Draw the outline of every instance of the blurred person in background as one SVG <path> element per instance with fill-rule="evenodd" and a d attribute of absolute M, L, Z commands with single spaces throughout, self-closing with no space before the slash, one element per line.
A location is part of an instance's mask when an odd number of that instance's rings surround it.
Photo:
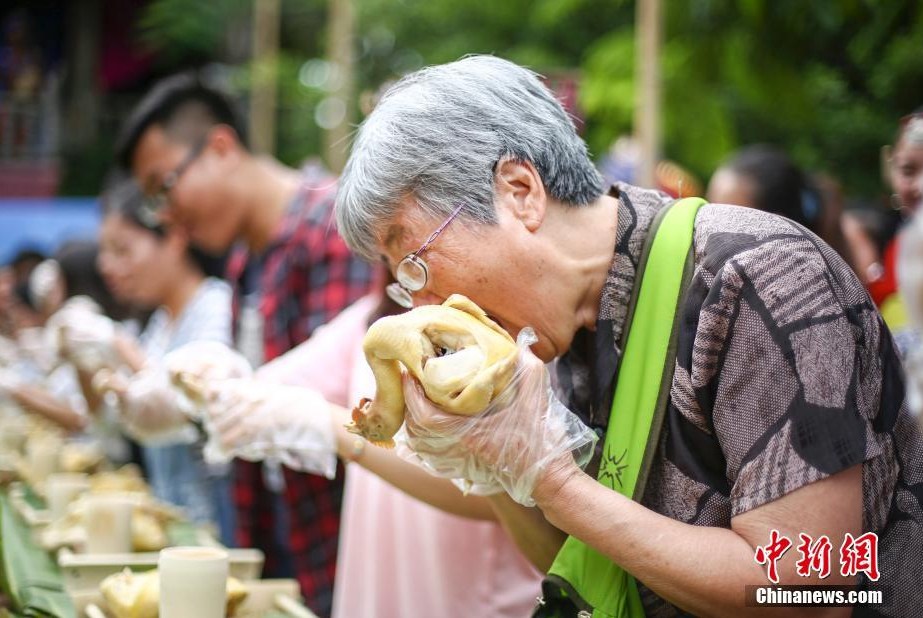
<path fill-rule="evenodd" d="M 907 328 L 912 334 L 907 338 L 904 363 L 908 379 L 908 406 L 919 416 L 923 416 L 923 216 L 919 213 L 923 212 L 923 174 L 918 181 L 918 192 L 915 213 L 902 232 L 899 252 L 897 258 L 897 272 L 900 298 L 906 309 L 908 320 Z"/>
<path fill-rule="evenodd" d="M 15 337 L 16 332 L 23 328 L 34 327 L 41 321 L 40 317 L 31 305 L 28 296 L 28 281 L 33 270 L 46 258 L 45 254 L 34 249 L 26 248 L 17 252 L 7 265 L 0 270 L 0 308 L 4 333 L 7 337 Z"/>
<path fill-rule="evenodd" d="M 27 249 L 19 250 L 10 262 L 8 267 L 12 269 L 15 283 L 20 284 L 27 281 L 33 269 L 39 264 L 46 259 L 45 253 L 36 249 Z"/>
<path fill-rule="evenodd" d="M 351 254 L 337 233 L 332 216 L 337 179 L 315 167 L 293 170 L 271 157 L 252 153 L 246 147 L 243 125 L 227 94 L 203 84 L 196 75 L 185 74 L 167 78 L 153 87 L 128 118 L 118 145 L 118 159 L 147 193 L 148 216 L 163 220 L 185 232 L 193 243 L 207 251 L 222 252 L 239 243 L 229 259 L 227 277 L 234 290 L 234 333 L 238 347 L 255 367 L 290 350 L 369 290 L 374 275 L 371 267 Z M 320 615 L 330 615 L 342 494 L 342 472 L 333 480 L 280 467 L 235 460 L 235 497 L 238 519 L 237 543 L 262 549 L 266 556 L 266 576 L 296 576 L 309 607 Z"/>
<path fill-rule="evenodd" d="M 867 286 L 872 297 L 892 331 L 900 351 L 904 353 L 915 344 L 914 339 L 918 336 L 910 326 L 906 309 L 898 292 L 897 269 L 897 257 L 900 252 L 901 229 L 917 210 L 921 199 L 920 183 L 923 178 L 923 106 L 900 120 L 893 145 L 884 150 L 887 173 L 887 181 L 892 191 L 890 202 L 894 215 L 895 223 L 878 260 L 870 266 Z"/>
<path fill-rule="evenodd" d="M 718 168 L 711 178 L 707 191 L 707 198 L 710 202 L 745 206 L 782 215 L 802 225 L 813 232 L 818 233 L 822 214 L 821 196 L 806 174 L 781 150 L 767 145 L 752 145 L 740 150 Z"/>
<path fill-rule="evenodd" d="M 795 164 L 783 150 L 769 145 L 760 144 L 745 147 L 734 154 L 713 173 L 706 195 L 710 202 L 746 206 L 782 215 L 802 225 L 819 236 L 855 268 L 853 256 L 845 241 L 842 226 L 843 201 L 841 187 L 835 179 L 825 174 L 810 175 Z"/>
<path fill-rule="evenodd" d="M 67 241 L 55 252 L 54 257 L 43 261 L 32 270 L 21 297 L 21 303 L 34 313 L 40 324 L 28 339 L 20 339 L 20 359 L 6 376 L 5 386 L 12 399 L 27 411 L 43 416 L 67 431 L 79 433 L 98 440 L 109 459 L 117 463 L 124 463 L 130 459 L 129 445 L 119 431 L 111 410 L 91 386 L 92 374 L 80 368 L 81 363 L 61 343 L 59 327 L 63 316 L 79 306 L 89 321 L 104 320 L 103 313 L 115 320 L 126 320 L 130 314 L 128 307 L 116 301 L 106 288 L 96 266 L 99 245 L 94 241 Z"/>
<path fill-rule="evenodd" d="M 113 295 L 120 300 L 153 310 L 132 351 L 119 350 L 118 356 L 132 375 L 123 387 L 117 389 L 122 422 L 130 434 L 141 442 L 144 467 L 156 497 L 185 509 L 194 522 L 217 524 L 223 543 L 232 544 L 234 522 L 230 491 L 231 483 L 227 466 L 209 466 L 204 462 L 195 432 L 160 431 L 164 427 L 172 429 L 177 418 L 184 418 L 160 364 L 166 354 L 190 342 L 207 341 L 229 344 L 231 340 L 231 292 L 229 286 L 217 277 L 223 272 L 223 260 L 205 255 L 191 247 L 183 230 L 152 223 L 143 216 L 144 196 L 130 177 L 113 181 L 103 197 L 104 216 L 100 233 L 99 269 Z M 101 346 L 117 344 L 113 329 L 102 323 L 96 331 L 88 326 L 84 337 Z"/>
<path fill-rule="evenodd" d="M 38 326 L 41 321 L 41 317 L 31 305 L 28 295 L 28 282 L 32 271 L 47 257 L 42 252 L 26 248 L 17 252 L 7 265 L 0 269 L 0 327 L 4 336 L 15 338 L 22 329 Z"/>
<path fill-rule="evenodd" d="M 380 448 L 347 431 L 351 407 L 362 398 L 375 395 L 375 381 L 361 345 L 369 325 L 380 317 L 405 311 L 385 294 L 383 288 L 364 297 L 315 332 L 309 340 L 260 368 L 252 379 L 210 384 L 207 409 L 210 427 L 225 452 L 256 461 L 276 455 L 294 469 L 331 474 L 336 468 L 336 456 L 347 462 L 333 609 L 333 617 L 379 616 L 468 618 L 472 616 L 515 617 L 527 615 L 540 591 L 540 575 L 514 545 L 483 496 L 465 495 L 450 481 L 433 476 L 418 465 L 402 459 L 395 450 Z M 214 362 L 201 357 L 189 359 L 188 365 Z"/>
<path fill-rule="evenodd" d="M 869 202 L 859 202 L 852 207 L 844 210 L 841 219 L 841 227 L 845 243 L 852 258 L 852 264 L 855 272 L 866 287 L 882 275 L 881 255 L 899 227 L 900 216 L 892 210 L 884 211 L 878 204 Z"/>
<path fill-rule="evenodd" d="M 136 317 L 132 307 L 116 300 L 106 286 L 96 264 L 99 251 L 99 243 L 94 240 L 71 240 L 63 243 L 55 252 L 53 257 L 40 263 L 29 275 L 29 293 L 31 302 L 44 316 L 49 317 L 59 310 L 67 300 L 79 296 L 88 297 L 98 304 L 102 313 L 116 321 L 124 322 L 133 329 L 138 327 L 132 324 Z"/>
<path fill-rule="evenodd" d="M 12 269 L 8 266 L 0 267 L 0 336 L 10 340 L 15 336 L 14 331 L 13 317 L 11 312 L 13 303 L 15 300 L 15 276 Z"/>

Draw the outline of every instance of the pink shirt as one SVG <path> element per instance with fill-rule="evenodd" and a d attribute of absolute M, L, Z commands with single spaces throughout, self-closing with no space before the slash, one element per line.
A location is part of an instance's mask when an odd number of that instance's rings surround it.
<path fill-rule="evenodd" d="M 540 592 L 541 574 L 528 563 L 498 523 L 465 519 L 440 511 L 401 492 L 358 465 L 350 464 L 347 470 L 332 618 L 419 618 L 528 617 Z M 362 355 L 361 342 L 367 329 L 369 316 L 377 305 L 378 296 L 364 297 L 316 332 L 311 339 L 258 371 L 261 378 L 317 388 L 330 402 L 350 408 L 363 396 L 373 396 L 375 388 L 374 378 Z"/>

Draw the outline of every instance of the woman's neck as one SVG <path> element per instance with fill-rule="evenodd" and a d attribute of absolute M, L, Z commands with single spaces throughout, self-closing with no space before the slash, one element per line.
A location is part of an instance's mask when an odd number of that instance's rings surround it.
<path fill-rule="evenodd" d="M 564 233 L 557 241 L 560 247 L 564 247 L 567 255 L 561 262 L 567 270 L 564 280 L 581 283 L 573 288 L 576 293 L 572 299 L 577 328 L 595 330 L 598 317 L 600 300 L 612 261 L 617 232 L 618 200 L 604 193 L 594 204 L 576 208 L 570 207 L 559 215 L 567 218 L 567 225 L 555 226 Z"/>
<path fill-rule="evenodd" d="M 189 268 L 180 276 L 175 278 L 173 283 L 168 290 L 161 305 L 167 312 L 171 320 L 175 320 L 183 311 L 195 295 L 205 278 L 202 274 L 193 268 Z"/>

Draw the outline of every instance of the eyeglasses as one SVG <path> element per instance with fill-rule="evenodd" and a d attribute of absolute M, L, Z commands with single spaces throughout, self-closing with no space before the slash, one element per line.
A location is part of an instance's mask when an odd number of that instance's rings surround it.
<path fill-rule="evenodd" d="M 196 142 L 184 159 L 172 170 L 165 174 L 159 188 L 152 194 L 146 195 L 141 205 L 139 214 L 145 224 L 155 226 L 160 224 L 160 216 L 169 204 L 169 193 L 177 184 L 182 176 L 191 165 L 203 153 L 206 142 L 204 138 Z"/>
<path fill-rule="evenodd" d="M 416 252 L 411 253 L 404 257 L 398 265 L 395 273 L 397 282 L 387 285 L 386 291 L 391 300 L 403 307 L 409 309 L 413 307 L 412 293 L 419 291 L 426 286 L 428 279 L 428 268 L 421 256 L 437 237 L 462 210 L 463 205 L 459 205 L 451 214 L 430 236 Z"/>

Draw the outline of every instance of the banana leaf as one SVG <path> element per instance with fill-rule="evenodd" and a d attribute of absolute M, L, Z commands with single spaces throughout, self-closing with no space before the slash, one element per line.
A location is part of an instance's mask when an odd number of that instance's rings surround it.
<path fill-rule="evenodd" d="M 32 542 L 31 531 L 15 512 L 5 492 L 0 494 L 0 585 L 13 604 L 13 611 L 26 618 L 76 618 L 76 609 L 65 589 L 61 573 L 49 554 Z"/>

